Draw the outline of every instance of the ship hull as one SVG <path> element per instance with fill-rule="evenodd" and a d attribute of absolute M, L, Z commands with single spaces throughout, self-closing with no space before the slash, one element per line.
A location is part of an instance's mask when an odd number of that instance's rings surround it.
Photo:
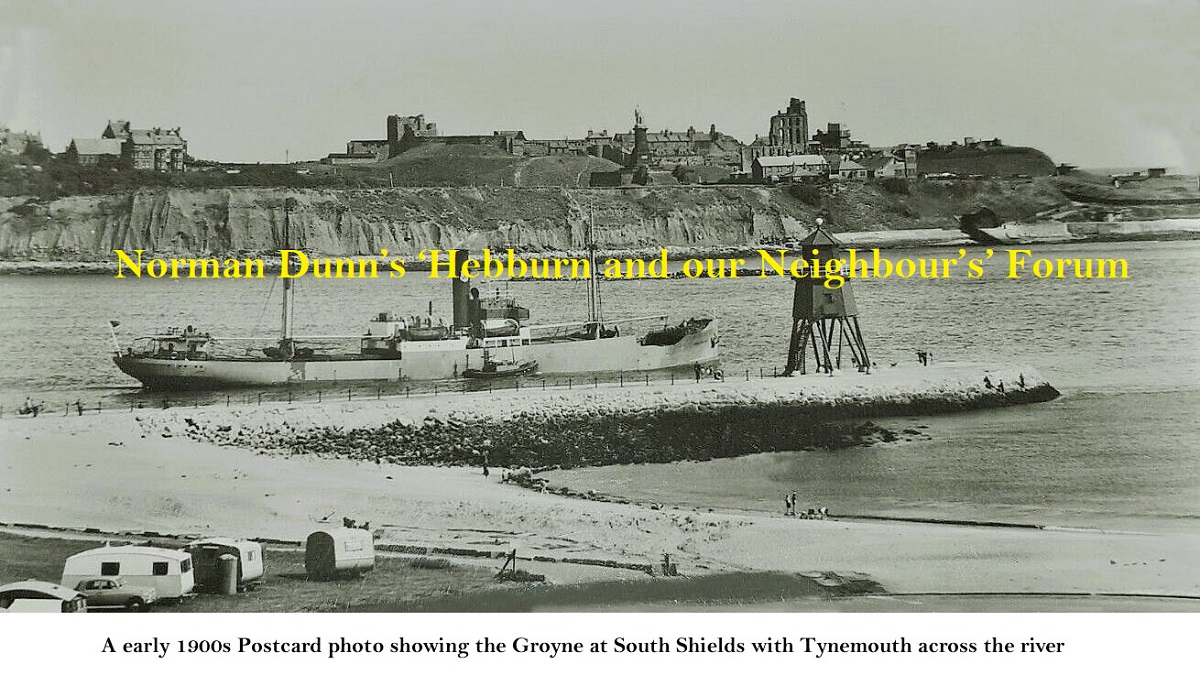
<path fill-rule="evenodd" d="M 465 338 L 426 342 L 405 342 L 397 357 L 373 358 L 354 355 L 306 360 L 192 360 L 119 355 L 113 359 L 120 370 L 140 381 L 149 390 L 178 391 L 356 382 L 394 382 L 453 379 L 469 369 L 482 367 L 484 361 L 482 348 L 468 348 Z M 590 372 L 649 371 L 715 363 L 719 357 L 717 324 L 716 320 L 669 346 L 644 346 L 633 336 L 590 340 L 566 340 L 519 345 L 493 350 L 507 360 L 538 362 L 541 374 L 566 374 Z"/>

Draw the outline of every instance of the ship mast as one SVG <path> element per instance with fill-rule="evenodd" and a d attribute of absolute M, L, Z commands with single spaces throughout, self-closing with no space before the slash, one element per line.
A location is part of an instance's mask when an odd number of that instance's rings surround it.
<path fill-rule="evenodd" d="M 594 215 L 594 209 L 590 213 L 585 233 L 585 242 L 588 250 L 589 260 L 589 274 L 587 278 L 588 296 L 588 323 L 596 326 L 596 337 L 600 338 L 600 330 L 599 326 L 602 319 L 602 303 L 599 285 L 596 278 L 597 272 Z"/>
<path fill-rule="evenodd" d="M 281 322 L 281 349 L 287 357 L 291 352 L 290 346 L 293 326 L 293 305 L 294 293 L 292 279 L 285 275 L 283 282 L 283 298 Z M 296 203 L 294 199 L 288 197 L 284 202 L 283 249 L 290 249 L 290 212 Z"/>

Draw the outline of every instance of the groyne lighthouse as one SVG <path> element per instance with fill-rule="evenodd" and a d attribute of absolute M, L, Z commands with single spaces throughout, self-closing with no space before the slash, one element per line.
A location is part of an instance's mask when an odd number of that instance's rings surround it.
<path fill-rule="evenodd" d="M 804 374 L 808 371 L 808 354 L 812 355 L 814 372 L 832 374 L 835 368 L 841 369 L 844 356 L 851 366 L 862 372 L 869 372 L 871 364 L 863 336 L 857 319 L 858 313 L 848 275 L 838 288 L 828 288 L 826 276 L 810 274 L 795 281 L 789 349 L 784 375 L 788 376 L 796 372 Z M 800 248 L 810 270 L 839 258 L 844 245 L 824 229 L 825 218 L 819 216 L 813 231 L 800 242 Z"/>

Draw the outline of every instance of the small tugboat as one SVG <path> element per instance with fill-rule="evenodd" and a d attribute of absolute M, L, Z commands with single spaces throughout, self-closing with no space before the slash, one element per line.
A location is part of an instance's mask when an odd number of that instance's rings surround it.
<path fill-rule="evenodd" d="M 537 361 L 524 361 L 520 362 L 506 361 L 494 361 L 485 357 L 485 361 L 482 367 L 478 369 L 467 369 L 463 371 L 462 377 L 472 379 L 493 379 L 509 377 L 515 377 L 536 372 L 538 366 Z"/>

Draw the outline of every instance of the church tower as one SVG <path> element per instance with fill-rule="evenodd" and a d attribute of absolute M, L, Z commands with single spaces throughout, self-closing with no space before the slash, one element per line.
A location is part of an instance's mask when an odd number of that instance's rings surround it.
<path fill-rule="evenodd" d="M 834 367 L 841 369 L 844 354 L 849 360 L 851 365 L 861 372 L 869 372 L 871 364 L 857 318 L 858 313 L 848 276 L 840 288 L 831 289 L 824 286 L 827 279 L 824 266 L 828 260 L 838 259 L 843 248 L 841 243 L 824 229 L 825 219 L 818 216 L 815 229 L 799 244 L 803 255 L 809 263 L 810 276 L 795 279 L 790 341 L 785 376 L 798 372 L 807 373 L 807 357 L 811 352 L 815 372 L 832 374 Z M 812 279 L 811 270 L 820 265 L 821 275 Z"/>

